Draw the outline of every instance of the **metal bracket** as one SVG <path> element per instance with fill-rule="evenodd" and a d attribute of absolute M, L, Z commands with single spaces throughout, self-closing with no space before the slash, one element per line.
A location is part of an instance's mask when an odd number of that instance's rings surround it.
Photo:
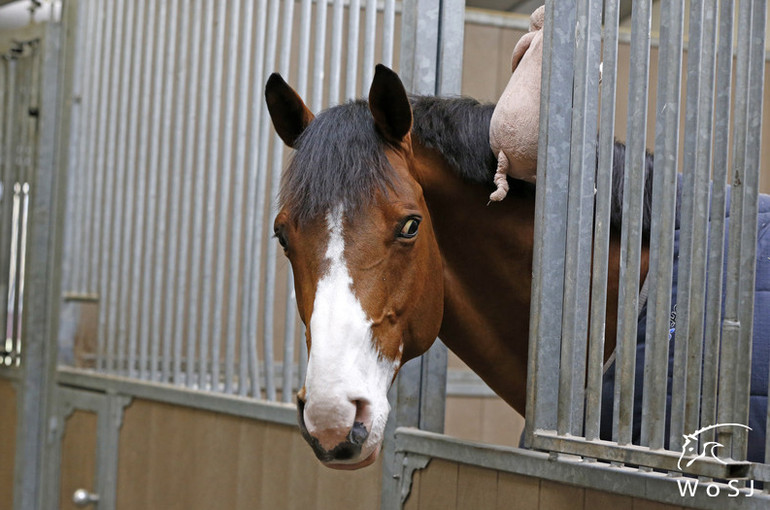
<path fill-rule="evenodd" d="M 432 458 L 421 454 L 409 453 L 404 452 L 401 468 L 401 474 L 396 476 L 399 476 L 400 496 L 400 502 L 403 507 L 411 492 L 414 471 L 426 468 Z"/>

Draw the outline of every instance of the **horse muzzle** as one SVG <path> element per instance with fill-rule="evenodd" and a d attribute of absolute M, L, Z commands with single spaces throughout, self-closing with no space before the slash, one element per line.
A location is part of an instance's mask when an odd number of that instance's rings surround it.
<path fill-rule="evenodd" d="M 301 434 L 311 447 L 318 460 L 328 467 L 348 470 L 357 469 L 369 465 L 375 461 L 380 449 L 379 443 L 374 448 L 366 444 L 369 438 L 372 424 L 369 415 L 368 404 L 357 401 L 348 402 L 341 404 L 342 409 L 327 410 L 323 415 L 338 418 L 334 420 L 312 420 L 306 419 L 306 402 L 301 397 L 297 397 L 298 419 Z M 351 414 L 351 406 L 355 417 L 350 421 L 345 418 Z"/>

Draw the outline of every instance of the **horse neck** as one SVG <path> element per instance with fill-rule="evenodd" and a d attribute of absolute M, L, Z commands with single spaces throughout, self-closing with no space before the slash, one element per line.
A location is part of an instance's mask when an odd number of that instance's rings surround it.
<path fill-rule="evenodd" d="M 422 187 L 442 256 L 445 291 L 444 315 L 440 333 L 441 340 L 480 376 L 487 384 L 520 413 L 524 413 L 532 263 L 532 246 L 534 226 L 534 197 L 510 196 L 503 202 L 487 206 L 490 187 L 463 181 L 436 151 L 415 146 L 416 176 Z"/>
<path fill-rule="evenodd" d="M 520 413 L 524 414 L 525 400 L 534 228 L 535 194 L 510 192 L 507 199 L 487 206 L 490 187 L 463 181 L 437 151 L 415 145 L 415 175 L 423 189 L 442 257 L 445 289 L 444 316 L 440 333 L 441 340 L 470 367 L 497 393 Z M 605 332 L 605 360 L 615 350 L 619 280 L 620 236 L 614 231 L 610 237 Z M 649 255 L 647 247 L 643 245 L 641 263 L 641 280 L 647 275 Z"/>

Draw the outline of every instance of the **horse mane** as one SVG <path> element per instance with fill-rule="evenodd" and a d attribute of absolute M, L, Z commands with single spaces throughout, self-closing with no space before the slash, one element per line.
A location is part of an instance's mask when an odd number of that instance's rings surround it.
<path fill-rule="evenodd" d="M 392 170 L 384 150 L 387 144 L 377 133 L 366 100 L 357 100 L 330 108 L 320 113 L 308 126 L 295 143 L 296 149 L 283 173 L 279 197 L 279 205 L 293 204 L 292 213 L 297 221 L 305 221 L 325 214 L 333 207 L 342 204 L 346 211 L 355 211 L 370 197 L 376 188 L 386 192 L 391 184 Z"/>
<path fill-rule="evenodd" d="M 291 202 L 294 216 L 301 221 L 322 215 L 341 202 L 347 211 L 354 211 L 366 202 L 375 190 L 387 193 L 392 186 L 392 169 L 385 154 L 387 142 L 377 133 L 366 100 L 357 100 L 333 107 L 319 114 L 297 140 L 294 152 L 282 177 L 279 201 L 281 205 Z M 464 180 L 484 185 L 493 190 L 493 178 L 496 168 L 496 159 L 489 145 L 489 125 L 495 105 L 482 103 L 469 97 L 443 98 L 428 96 L 414 96 L 410 98 L 414 116 L 412 135 L 424 145 L 440 152 L 455 172 Z M 626 146 L 615 140 L 613 154 L 611 225 L 619 230 L 621 224 L 625 154 Z M 653 156 L 648 152 L 645 157 L 643 234 L 648 237 L 651 223 Z M 511 199 L 517 196 L 535 197 L 535 185 L 509 178 Z"/>
<path fill-rule="evenodd" d="M 468 181 L 485 185 L 494 191 L 493 179 L 497 163 L 495 156 L 489 145 L 489 125 L 495 105 L 482 103 L 469 97 L 443 98 L 427 96 L 411 98 L 415 121 L 412 132 L 423 144 L 440 152 L 459 176 Z M 613 146 L 613 165 L 611 219 L 611 226 L 618 231 L 621 227 L 626 145 L 616 140 Z M 653 155 L 646 151 L 644 174 L 643 235 L 648 238 L 651 226 Z M 535 186 L 526 182 L 509 178 L 510 193 L 534 197 Z"/>

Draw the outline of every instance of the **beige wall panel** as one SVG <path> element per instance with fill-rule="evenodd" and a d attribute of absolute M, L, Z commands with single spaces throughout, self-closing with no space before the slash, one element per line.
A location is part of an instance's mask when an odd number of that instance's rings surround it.
<path fill-rule="evenodd" d="M 495 508 L 498 510 L 509 510 L 513 508 L 528 509 L 537 509 L 539 504 L 540 482 L 539 478 L 516 475 L 499 471 L 498 476 L 497 499 Z"/>
<path fill-rule="evenodd" d="M 542 480 L 540 486 L 540 493 L 539 508 L 543 510 L 556 510 L 560 509 L 577 510 L 582 510 L 584 507 L 584 491 L 585 489 L 551 481 L 546 480 Z"/>
<path fill-rule="evenodd" d="M 500 43 L 502 29 L 466 23 L 465 28 L 464 47 L 462 93 L 476 98 L 482 101 L 496 101 L 500 95 L 499 82 L 502 76 L 510 77 L 510 62 L 501 70 L 499 63 L 506 58 L 510 59 L 512 48 L 504 48 Z"/>
<path fill-rule="evenodd" d="M 406 501 L 404 502 L 402 510 L 420 510 L 420 501 L 421 483 L 423 470 L 415 470 L 412 476 L 412 484 L 410 493 Z"/>
<path fill-rule="evenodd" d="M 464 464 L 460 464 L 458 470 L 457 503 L 458 509 L 467 509 L 471 508 L 482 509 L 495 509 L 497 502 L 496 494 L 497 490 L 497 472 L 493 470 L 483 468 Z"/>
<path fill-rule="evenodd" d="M 120 462 L 117 499 L 119 509 L 158 508 L 191 510 L 217 508 L 239 509 L 270 508 L 303 509 L 374 508 L 379 504 L 381 469 L 380 464 L 353 473 L 331 470 L 320 465 L 296 428 L 136 399 L 126 410 L 120 440 Z"/>
<path fill-rule="evenodd" d="M 630 508 L 633 510 L 684 510 L 685 507 L 679 506 L 639 499 L 634 499 Z"/>
<path fill-rule="evenodd" d="M 0 378 L 0 438 L 3 438 L 0 442 L 0 510 L 10 510 L 13 502 L 13 493 L 14 471 L 16 439 L 16 421 L 17 417 L 16 408 L 16 392 L 11 381 Z"/>
<path fill-rule="evenodd" d="M 586 509 L 608 509 L 613 508 L 622 509 L 630 509 L 632 506 L 632 498 L 629 496 L 623 496 L 589 489 L 585 489 L 585 503 L 584 505 Z"/>
<path fill-rule="evenodd" d="M 458 505 L 457 494 L 459 467 L 457 463 L 434 458 L 421 473 L 421 481 L 419 489 L 419 510 L 461 510 Z M 413 492 L 411 497 L 418 495 Z"/>
<path fill-rule="evenodd" d="M 98 415 L 92 412 L 77 410 L 67 419 L 62 441 L 61 458 L 60 499 L 59 509 L 64 510 L 73 510 L 77 508 L 72 501 L 72 496 L 77 489 L 84 489 L 90 492 L 96 492 L 95 482 Z"/>

